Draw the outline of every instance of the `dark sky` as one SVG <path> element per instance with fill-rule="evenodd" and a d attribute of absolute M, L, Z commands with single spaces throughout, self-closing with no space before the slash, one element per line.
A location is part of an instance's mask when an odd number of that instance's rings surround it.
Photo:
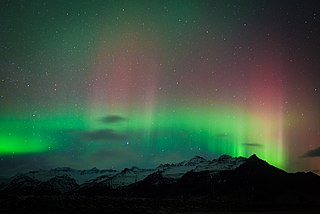
<path fill-rule="evenodd" d="M 247 157 L 254 153 L 274 165 L 290 171 L 319 169 L 320 129 L 320 7 L 318 1 L 181 1 L 112 1 L 96 0 L 16 1 L 2 0 L 0 10 L 0 172 L 5 175 L 36 168 L 47 168 L 59 166 L 68 166 L 78 168 L 118 168 L 131 166 L 152 167 L 164 162 L 174 162 L 200 155 L 211 158 L 224 154 Z"/>

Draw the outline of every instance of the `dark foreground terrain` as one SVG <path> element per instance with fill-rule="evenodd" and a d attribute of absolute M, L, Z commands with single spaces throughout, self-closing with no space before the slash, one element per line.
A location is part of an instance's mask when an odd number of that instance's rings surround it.
<path fill-rule="evenodd" d="M 320 204 L 306 204 L 300 203 L 292 204 L 287 204 L 279 202 L 272 203 L 258 202 L 253 203 L 249 202 L 236 203 L 218 200 L 214 200 L 200 199 L 196 200 L 170 199 L 161 199 L 129 198 L 115 198 L 103 196 L 86 196 L 58 195 L 54 196 L 1 196 L 0 201 L 0 212 L 3 213 L 319 213 Z"/>

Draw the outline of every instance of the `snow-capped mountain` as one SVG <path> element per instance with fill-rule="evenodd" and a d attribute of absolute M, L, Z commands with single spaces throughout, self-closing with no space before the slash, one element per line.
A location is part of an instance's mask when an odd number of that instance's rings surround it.
<path fill-rule="evenodd" d="M 72 178 L 80 185 L 84 183 L 102 176 L 112 176 L 118 173 L 118 171 L 111 169 L 104 170 L 100 170 L 94 167 L 94 168 L 87 170 L 78 170 L 67 167 L 58 167 L 53 169 L 47 170 L 40 169 L 40 170 L 32 171 L 23 174 L 30 177 L 44 182 L 58 176 L 68 176 Z"/>
<path fill-rule="evenodd" d="M 174 164 L 162 164 L 154 169 L 143 169 L 136 167 L 126 168 L 121 171 L 112 170 L 112 169 L 101 170 L 94 168 L 87 170 L 78 170 L 66 167 L 58 167 L 53 169 L 32 171 L 14 176 L 9 183 L 4 185 L 3 189 L 7 191 L 17 191 L 26 192 L 31 191 L 35 192 L 60 193 L 81 190 L 89 190 L 93 188 L 97 189 L 120 190 L 125 188 L 133 184 L 138 183 L 146 179 L 149 184 L 173 184 L 175 183 L 189 172 L 195 172 L 193 173 L 204 172 L 209 173 L 208 176 L 212 178 L 222 172 L 234 170 L 245 163 L 248 159 L 240 157 L 238 158 L 233 158 L 227 155 L 223 155 L 217 159 L 209 160 L 199 156 Z"/>
<path fill-rule="evenodd" d="M 149 180 L 154 177 L 164 179 L 170 183 L 175 182 L 188 172 L 193 171 L 197 172 L 204 171 L 209 171 L 213 176 L 221 171 L 232 170 L 236 168 L 245 162 L 246 158 L 233 158 L 227 155 L 224 155 L 219 158 L 211 161 L 199 156 L 174 164 L 160 164 L 157 168 L 153 169 L 141 169 L 137 167 L 127 168 L 116 174 L 112 176 L 101 176 L 95 179 L 88 181 L 80 186 L 84 189 L 86 189 L 89 187 L 101 187 L 103 186 L 107 188 L 116 189 L 125 187 L 143 180 L 148 177 Z M 159 180 L 154 182 L 160 182 Z"/>
<path fill-rule="evenodd" d="M 117 188 L 126 186 L 142 180 L 146 178 L 146 177 L 154 172 L 154 169 L 141 169 L 137 167 L 134 167 L 130 168 L 126 168 L 119 173 L 109 178 L 105 179 L 100 182 L 101 184 L 106 185 L 113 188 Z"/>
<path fill-rule="evenodd" d="M 190 161 L 185 161 L 175 164 L 162 164 L 155 169 L 160 172 L 164 177 L 178 179 L 182 177 L 186 172 L 193 170 L 198 166 L 206 166 L 211 162 L 199 156 L 195 156 L 195 157 L 189 160 Z"/>
<path fill-rule="evenodd" d="M 162 164 L 155 169 L 159 171 L 160 171 L 164 177 L 172 178 L 177 179 L 181 178 L 184 174 L 192 170 L 198 172 L 208 170 L 213 175 L 222 171 L 228 170 L 232 170 L 238 167 L 246 161 L 246 158 L 241 157 L 237 158 L 233 158 L 227 155 L 223 155 L 217 159 L 213 159 L 212 161 L 204 159 L 203 157 L 197 156 L 196 156 L 188 161 L 184 161 L 177 164 Z"/>
<path fill-rule="evenodd" d="M 207 164 L 198 164 L 194 169 L 194 171 L 198 172 L 202 171 L 209 170 L 211 175 L 213 175 L 222 171 L 230 170 L 234 170 L 235 169 L 241 165 L 246 162 L 247 159 L 242 157 L 234 158 L 230 157 L 232 156 L 225 155 L 223 155 L 217 159 L 214 159 Z"/>

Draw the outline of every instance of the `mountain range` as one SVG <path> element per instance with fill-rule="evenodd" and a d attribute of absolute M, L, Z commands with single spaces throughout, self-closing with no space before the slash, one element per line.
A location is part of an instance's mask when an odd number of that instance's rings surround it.
<path fill-rule="evenodd" d="M 48 170 L 37 170 L 18 174 L 10 178 L 0 177 L 0 205 L 4 203 L 11 204 L 7 200 L 9 196 L 21 200 L 21 196 L 28 197 L 32 196 L 34 200 L 52 197 L 75 197 L 86 198 L 103 197 L 128 200 L 144 199 L 154 201 L 170 200 L 189 203 L 197 201 L 201 204 L 206 202 L 201 208 L 210 208 L 227 207 L 240 208 L 244 210 L 264 210 L 273 207 L 280 209 L 288 208 L 318 207 L 320 200 L 320 177 L 314 173 L 308 172 L 288 173 L 269 164 L 255 155 L 246 158 L 240 157 L 234 158 L 226 154 L 216 159 L 210 160 L 197 156 L 192 159 L 173 164 L 162 164 L 153 169 L 144 169 L 136 167 L 126 168 L 121 171 L 111 169 L 101 170 L 94 168 L 87 170 L 80 170 L 64 167 L 60 167 Z"/>

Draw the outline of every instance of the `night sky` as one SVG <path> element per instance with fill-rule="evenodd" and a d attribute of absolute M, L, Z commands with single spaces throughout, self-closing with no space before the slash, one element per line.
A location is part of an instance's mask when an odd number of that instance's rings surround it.
<path fill-rule="evenodd" d="M 161 163 L 177 162 L 199 155 L 212 159 L 223 154 L 247 157 L 254 153 L 276 166 L 289 171 L 320 169 L 320 7 L 316 1 L 250 1 L 187 1 L 159 1 L 51 0 L 1 0 L 0 19 L 0 174 L 11 175 L 17 172 L 40 168 L 66 166 L 83 169 L 95 167 L 120 169 L 134 165 L 142 167 L 154 167 Z"/>

